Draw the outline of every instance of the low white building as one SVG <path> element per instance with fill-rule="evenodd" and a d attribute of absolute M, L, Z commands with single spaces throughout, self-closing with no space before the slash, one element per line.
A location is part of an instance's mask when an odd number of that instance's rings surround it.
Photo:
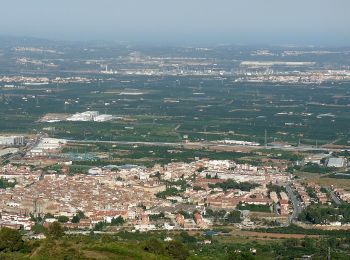
<path fill-rule="evenodd" d="M 153 230 L 157 229 L 156 228 L 156 226 L 152 224 L 141 224 L 133 226 L 135 227 L 135 230 L 138 230 L 142 232 Z"/>
<path fill-rule="evenodd" d="M 65 139 L 47 138 L 43 138 L 29 153 L 29 154 L 31 157 L 42 156 L 47 156 L 49 152 L 54 152 L 61 148 L 62 145 L 66 144 L 66 140 Z"/>
<path fill-rule="evenodd" d="M 67 118 L 67 121 L 94 121 L 95 118 L 99 116 L 99 112 L 97 111 L 85 111 L 87 112 L 77 113 L 75 114 L 70 117 Z"/>
<path fill-rule="evenodd" d="M 327 163 L 327 167 L 330 167 L 341 168 L 346 166 L 346 159 L 344 158 L 338 158 L 333 157 L 329 158 L 329 159 Z"/>
<path fill-rule="evenodd" d="M 24 136 L 0 136 L 0 145 L 7 146 L 19 146 L 24 145 L 25 141 L 24 140 Z"/>
<path fill-rule="evenodd" d="M 101 170 L 103 169 L 96 167 L 94 167 L 88 170 L 88 174 L 93 175 L 101 175 L 103 171 Z"/>
<path fill-rule="evenodd" d="M 174 230 L 175 229 L 175 225 L 174 225 L 170 223 L 165 222 L 164 225 L 164 229 L 169 230 Z"/>
<path fill-rule="evenodd" d="M 113 116 L 108 114 L 102 114 L 97 116 L 94 118 L 95 123 L 96 122 L 104 122 L 109 121 L 113 119 Z"/>

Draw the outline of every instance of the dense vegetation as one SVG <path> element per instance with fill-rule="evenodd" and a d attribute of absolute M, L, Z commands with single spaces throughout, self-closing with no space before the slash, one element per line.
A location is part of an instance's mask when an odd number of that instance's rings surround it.
<path fill-rule="evenodd" d="M 240 203 L 237 205 L 237 209 L 242 210 L 248 210 L 258 212 L 271 212 L 271 206 L 267 205 L 262 205 L 246 204 Z"/>
<path fill-rule="evenodd" d="M 256 240 L 251 237 L 237 237 L 225 232 L 221 232 L 226 235 L 212 236 L 210 232 L 191 234 L 184 231 L 171 233 L 161 232 L 141 233 L 119 232 L 112 235 L 91 233 L 86 236 L 66 236 L 58 223 L 45 232 L 48 238 L 36 241 L 23 239 L 19 231 L 4 228 L 0 230 L 0 259 L 110 259 L 226 259 L 290 259 L 299 258 L 304 255 L 312 255 L 318 259 L 324 259 L 327 255 L 329 246 L 332 259 L 347 259 L 349 255 L 350 236 L 347 231 L 306 230 L 294 225 L 288 227 L 257 230 L 261 232 L 286 233 L 301 233 L 307 235 L 318 234 L 323 236 L 318 237 L 298 239 L 290 238 L 286 239 Z M 238 217 L 237 213 L 232 213 L 233 218 Z M 217 230 L 224 230 L 224 227 Z"/>
<path fill-rule="evenodd" d="M 209 184 L 210 189 L 211 188 L 213 188 L 217 187 L 222 189 L 226 192 L 229 189 L 239 189 L 243 191 L 249 191 L 252 189 L 253 189 L 259 185 L 253 183 L 247 182 L 241 182 L 239 183 L 232 179 L 228 179 L 227 181 L 220 183 L 213 184 Z"/>
<path fill-rule="evenodd" d="M 339 221 L 343 223 L 347 223 L 350 222 L 350 205 L 348 204 L 342 204 L 336 207 L 337 206 L 331 205 L 326 205 L 312 204 L 301 212 L 299 216 L 299 220 L 302 221 L 308 222 L 314 224 L 328 224 L 331 222 Z"/>
<path fill-rule="evenodd" d="M 264 130 L 267 130 L 267 141 L 287 141 L 297 146 L 299 139 L 302 144 L 315 144 L 316 139 L 321 144 L 337 140 L 337 144 L 345 144 L 348 139 L 348 122 L 349 118 L 346 105 L 349 101 L 345 94 L 348 90 L 348 84 L 333 84 L 331 92 L 326 84 L 315 87 L 266 84 L 240 83 L 233 83 L 234 78 L 230 77 L 220 79 L 212 77 L 205 78 L 193 76 L 181 77 L 181 85 L 178 77 L 136 76 L 110 76 L 110 80 L 105 80 L 103 76 L 90 75 L 100 77 L 98 82 L 82 84 L 49 84 L 45 86 L 28 86 L 20 88 L 1 88 L 2 94 L 0 98 L 0 132 L 14 132 L 35 133 L 45 127 L 55 127 L 49 133 L 55 137 L 91 140 L 154 141 L 175 142 L 182 141 L 185 134 L 190 141 L 234 139 L 264 143 Z M 46 113 L 74 113 L 89 109 L 120 116 L 122 119 L 104 123 L 82 122 L 70 122 L 44 123 L 36 121 Z M 136 89 L 144 94 L 137 96 L 119 96 L 124 89 Z M 327 117 L 317 117 L 318 115 L 332 113 L 337 120 Z M 340 97 L 337 106 L 333 107 L 335 94 Z M 167 103 L 163 101 L 168 97 L 180 102 Z M 36 98 L 21 99 L 31 94 Z M 68 106 L 63 105 L 66 100 L 72 101 Z M 288 157 L 292 160 L 297 160 L 298 156 Z M 286 111 L 291 114 L 278 114 Z M 284 154 L 276 158 L 285 158 Z M 203 95 L 196 95 L 199 91 Z M 306 110 L 310 115 L 305 115 Z"/>
<path fill-rule="evenodd" d="M 9 252 L 18 251 L 22 249 L 23 249 L 24 245 L 21 234 L 18 231 L 7 228 L 1 228 L 0 231 L 0 252 L 3 251 L 11 251 Z"/>
<path fill-rule="evenodd" d="M 3 178 L 0 178 L 0 189 L 13 188 L 16 184 L 16 182 L 10 182 L 10 181 Z"/>
<path fill-rule="evenodd" d="M 303 166 L 294 166 L 294 169 L 300 171 L 314 173 L 319 173 L 324 174 L 333 172 L 336 169 L 332 168 L 323 166 L 313 163 L 308 163 Z"/>
<path fill-rule="evenodd" d="M 236 210 L 229 212 L 226 217 L 227 222 L 230 223 L 240 223 L 242 220 L 241 216 L 241 212 L 237 210 Z"/>
<path fill-rule="evenodd" d="M 96 231 L 101 231 L 105 229 L 106 227 L 111 226 L 120 226 L 124 224 L 125 222 L 125 220 L 120 216 L 116 218 L 112 218 L 111 223 L 103 222 L 99 222 L 95 224 L 94 229 Z"/>
<path fill-rule="evenodd" d="M 165 198 L 169 196 L 175 196 L 179 195 L 179 190 L 173 187 L 167 187 L 165 191 L 157 193 L 156 196 L 159 198 Z"/>
<path fill-rule="evenodd" d="M 266 186 L 270 193 L 271 192 L 276 192 L 278 194 L 282 192 L 286 192 L 286 188 L 283 186 L 275 185 L 271 183 L 270 183 Z"/>
<path fill-rule="evenodd" d="M 350 234 L 348 230 L 332 230 L 312 229 L 306 229 L 297 225 L 293 224 L 290 225 L 286 227 L 263 228 L 259 228 L 253 230 L 264 233 L 272 233 L 289 234 L 293 234 L 312 235 L 328 236 L 333 237 L 346 237 L 350 238 Z"/>

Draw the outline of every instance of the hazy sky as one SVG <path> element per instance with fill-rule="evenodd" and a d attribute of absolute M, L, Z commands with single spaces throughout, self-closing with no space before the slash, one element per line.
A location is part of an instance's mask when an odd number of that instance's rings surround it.
<path fill-rule="evenodd" d="M 256 43 L 279 44 L 317 44 L 350 45 L 350 0 L 210 0 L 74 0 L 0 0 L 0 35 L 22 35 L 67 40 L 108 40 L 165 43 L 225 43 L 252 44 Z"/>

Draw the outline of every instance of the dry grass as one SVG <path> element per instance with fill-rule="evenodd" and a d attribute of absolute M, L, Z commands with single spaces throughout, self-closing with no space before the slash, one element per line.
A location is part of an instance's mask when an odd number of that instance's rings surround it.
<path fill-rule="evenodd" d="M 321 186 L 329 186 L 333 185 L 339 188 L 349 189 L 350 185 L 350 179 L 345 179 L 327 178 L 322 176 L 325 176 L 320 174 L 314 173 L 308 173 L 302 172 L 304 173 L 297 173 L 298 176 L 302 178 L 304 178 L 308 181 L 313 182 Z"/>

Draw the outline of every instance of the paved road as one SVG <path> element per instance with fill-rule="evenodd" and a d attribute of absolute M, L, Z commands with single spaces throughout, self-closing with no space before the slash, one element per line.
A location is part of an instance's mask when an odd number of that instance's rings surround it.
<path fill-rule="evenodd" d="M 328 186 L 327 191 L 329 192 L 331 197 L 335 204 L 339 205 L 341 204 L 341 200 L 335 195 L 334 191 L 332 191 Z"/>
<path fill-rule="evenodd" d="M 139 141 L 135 142 L 123 141 L 111 141 L 93 140 L 67 140 L 68 142 L 73 143 L 108 143 L 112 144 L 129 145 L 136 145 L 155 146 L 166 146 L 179 147 L 185 144 L 186 143 L 178 143 L 160 142 L 145 142 Z"/>
<path fill-rule="evenodd" d="M 181 147 L 185 145 L 194 145 L 202 147 L 218 146 L 225 147 L 249 148 L 256 149 L 277 149 L 289 151 L 315 151 L 313 150 L 322 151 L 340 151 L 344 149 L 335 149 L 321 148 L 317 148 L 313 146 L 300 146 L 296 147 L 290 146 L 291 147 L 277 146 L 253 146 L 245 145 L 225 144 L 213 142 L 192 142 L 188 143 L 180 142 L 154 142 L 136 141 L 132 142 L 126 141 L 114 141 L 92 140 L 67 140 L 68 142 L 75 143 L 105 143 L 125 145 L 133 145 L 156 146 L 162 146 L 177 147 Z"/>
<path fill-rule="evenodd" d="M 299 200 L 292 189 L 290 185 L 290 183 L 288 183 L 286 187 L 286 189 L 288 196 L 292 203 L 293 207 L 293 211 L 288 220 L 288 224 L 292 223 L 293 221 L 297 219 L 298 216 L 301 212 L 303 208 L 302 208 Z"/>
<path fill-rule="evenodd" d="M 28 142 L 25 146 L 21 147 L 20 146 L 18 150 L 16 153 L 9 155 L 10 156 L 5 159 L 11 161 L 16 160 L 20 160 L 32 149 L 39 143 L 42 138 L 47 137 L 48 137 L 48 135 L 44 133 L 39 133 L 41 134 L 37 134 L 34 140 Z M 4 161 L 5 160 L 0 160 L 0 163 L 3 163 Z"/>

